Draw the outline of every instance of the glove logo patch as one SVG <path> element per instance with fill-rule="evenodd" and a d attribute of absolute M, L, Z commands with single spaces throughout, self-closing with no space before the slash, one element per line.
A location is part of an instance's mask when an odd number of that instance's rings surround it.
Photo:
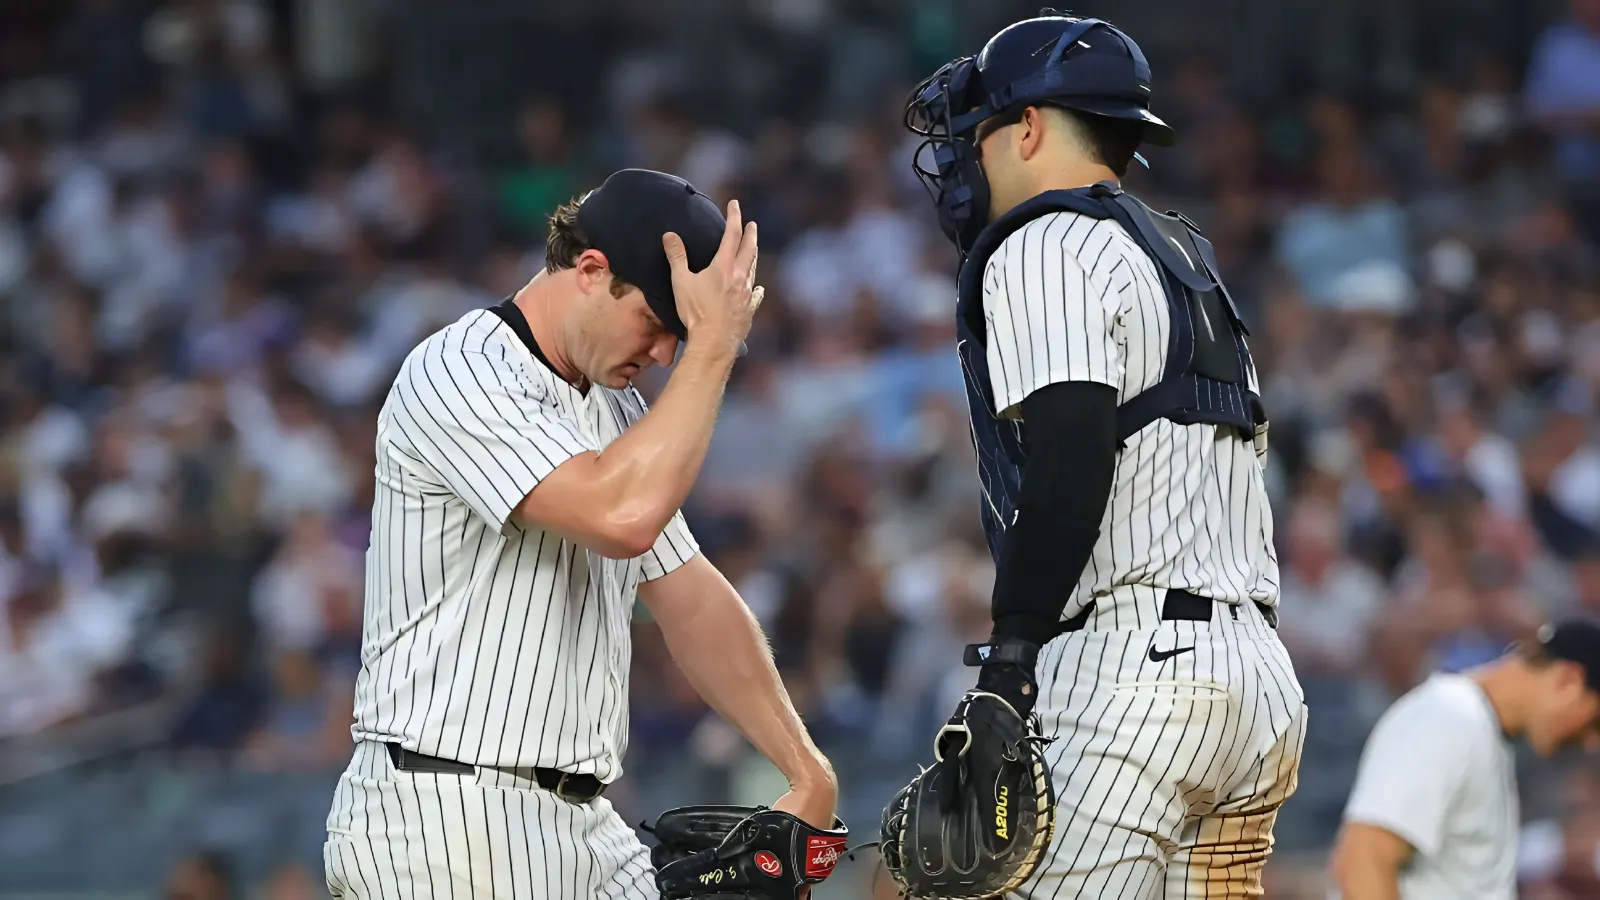
<path fill-rule="evenodd" d="M 805 877 L 825 877 L 831 873 L 835 866 L 847 841 L 845 837 L 815 835 L 807 837 L 807 848 L 805 864 Z"/>
<path fill-rule="evenodd" d="M 764 874 L 773 877 L 780 877 L 783 871 L 782 864 L 774 854 L 768 851 L 763 850 L 755 853 L 754 860 Z"/>

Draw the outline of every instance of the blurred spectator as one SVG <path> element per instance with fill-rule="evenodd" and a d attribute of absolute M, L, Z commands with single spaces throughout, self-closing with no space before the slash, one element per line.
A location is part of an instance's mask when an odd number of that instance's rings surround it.
<path fill-rule="evenodd" d="M 0 621 L 0 738 L 31 733 L 78 718 L 96 702 L 96 675 L 114 663 L 125 650 L 130 633 L 114 609 L 107 609 L 105 597 L 74 592 L 64 585 L 58 570 L 33 566 L 14 580 L 3 607 L 4 619 Z"/>
<path fill-rule="evenodd" d="M 822 327 L 841 321 L 849 315 L 862 285 L 852 255 L 847 229 L 850 211 L 847 183 L 842 173 L 812 174 L 802 214 L 807 226 L 786 250 L 778 267 L 777 284 L 786 302 L 809 323 Z"/>
<path fill-rule="evenodd" d="M 125 97 L 143 88 L 151 80 L 150 63 L 141 45 L 141 5 L 130 0 L 93 0 L 78 5 L 77 13 L 62 34 L 63 51 L 76 70 L 80 132 L 93 134 Z"/>
<path fill-rule="evenodd" d="M 215 626 L 206 634 L 202 647 L 201 683 L 198 691 L 176 723 L 172 737 L 173 746 L 178 749 L 228 753 L 239 749 L 262 718 L 267 697 L 259 684 L 250 677 L 246 645 L 236 630 L 225 626 Z"/>
<path fill-rule="evenodd" d="M 895 758 L 933 726 L 932 720 L 971 686 L 977 675 L 959 664 L 962 646 L 987 637 L 989 602 L 993 573 L 985 552 L 954 540 L 899 559 L 885 579 L 885 602 L 904 628 L 893 649 L 873 742 L 879 754 Z"/>
<path fill-rule="evenodd" d="M 323 882 L 321 876 L 314 876 L 305 866 L 295 865 L 287 865 L 276 871 L 268 881 L 264 895 L 264 900 L 320 900 L 323 890 Z"/>
<path fill-rule="evenodd" d="M 267 645 L 275 649 L 309 651 L 335 650 L 352 655 L 359 646 L 362 604 L 362 565 L 360 556 L 335 539 L 325 518 L 316 512 L 304 511 L 295 514 L 275 557 L 256 577 L 252 605 Z"/>
<path fill-rule="evenodd" d="M 1314 678 L 1351 677 L 1366 667 L 1369 634 L 1387 603 L 1385 584 L 1368 566 L 1345 555 L 1338 512 L 1324 502 L 1303 500 L 1295 506 L 1286 524 L 1286 563 L 1281 594 L 1284 611 L 1278 631 L 1292 657 L 1297 673 Z"/>
<path fill-rule="evenodd" d="M 304 386 L 286 381 L 269 396 L 245 384 L 234 385 L 229 398 L 229 418 L 241 441 L 241 449 L 249 462 L 261 471 L 264 481 L 259 513 L 276 528 L 286 527 L 297 513 L 308 511 L 332 514 L 343 509 L 354 486 L 333 432 L 319 412 L 315 397 Z"/>
<path fill-rule="evenodd" d="M 234 862 L 224 854 L 214 851 L 201 851 L 179 861 L 173 868 L 169 876 L 164 896 L 165 900 L 233 900 L 236 895 L 236 875 Z"/>
<path fill-rule="evenodd" d="M 1600 240 L 1600 3 L 1595 0 L 1569 0 L 1571 19 L 1548 28 L 1536 42 L 1523 91 L 1530 115 L 1556 137 L 1554 162 L 1575 198 L 1592 240 Z"/>
<path fill-rule="evenodd" d="M 375 229 L 392 248 L 400 249 L 421 237 L 442 211 L 442 174 L 434 169 L 424 157 L 413 136 L 404 129 L 393 128 L 379 140 L 374 154 L 352 177 L 349 193 L 351 207 L 360 221 Z"/>
<path fill-rule="evenodd" d="M 542 241 L 547 217 L 557 207 L 580 193 L 579 174 L 571 159 L 568 113 L 558 100 L 552 97 L 536 97 L 523 106 L 517 121 L 517 137 L 525 158 L 521 167 L 501 177 L 499 189 L 501 206 L 521 236 L 532 241 Z"/>
<path fill-rule="evenodd" d="M 269 771 L 329 771 L 347 762 L 353 746 L 350 731 L 353 698 L 348 684 L 354 673 L 353 665 L 327 669 L 308 651 L 296 648 L 277 651 L 272 664 L 274 683 L 264 720 L 250 733 L 241 749 L 241 761 L 251 768 Z"/>
<path fill-rule="evenodd" d="M 295 0 L 291 19 L 296 24 L 294 57 L 298 64 L 299 84 L 324 97 L 350 94 L 359 90 L 376 74 L 382 61 L 381 34 L 379 30 L 384 10 L 383 6 L 362 0 Z"/>
<path fill-rule="evenodd" d="M 1438 391 L 1434 398 L 1434 408 L 1438 419 L 1436 437 L 1431 437 L 1413 451 L 1410 465 L 1414 478 L 1439 483 L 1455 478 L 1464 478 L 1483 493 L 1494 510 L 1502 516 L 1520 520 L 1526 513 L 1526 499 L 1520 460 L 1515 446 L 1504 437 L 1486 430 L 1479 414 L 1458 391 Z"/>
<path fill-rule="evenodd" d="M 659 629 L 635 624 L 632 638 L 634 670 L 630 679 L 632 711 L 630 730 L 631 741 L 640 750 L 652 754 L 666 755 L 687 745 L 696 727 L 706 715 L 706 706 L 681 672 L 672 662 Z"/>
<path fill-rule="evenodd" d="M 1518 881 L 1535 892 L 1530 896 L 1564 900 L 1593 896 L 1600 892 L 1600 784 L 1593 769 L 1575 767 L 1562 774 L 1560 790 L 1561 802 L 1552 817 L 1527 822 L 1523 825 L 1518 856 Z"/>
<path fill-rule="evenodd" d="M 324 162 L 313 168 L 307 190 L 301 193 L 283 195 L 273 199 L 266 212 L 264 225 L 268 236 L 281 245 L 296 251 L 334 256 L 344 252 L 354 239 L 357 225 L 349 205 L 349 189 L 346 173 L 333 163 Z"/>
<path fill-rule="evenodd" d="M 1593 407 L 1586 387 L 1568 381 L 1557 390 L 1553 407 L 1547 412 L 1544 429 L 1531 440 L 1525 470 L 1532 496 L 1535 518 L 1546 541 L 1558 552 L 1568 555 L 1593 540 L 1600 523 L 1600 454 L 1589 438 Z"/>
<path fill-rule="evenodd" d="M 1406 226 L 1401 208 L 1379 188 L 1370 163 L 1357 145 L 1342 141 L 1321 148 L 1316 160 L 1317 192 L 1314 200 L 1288 212 L 1279 234 L 1278 254 L 1308 300 L 1316 305 L 1400 312 L 1410 305 Z"/>

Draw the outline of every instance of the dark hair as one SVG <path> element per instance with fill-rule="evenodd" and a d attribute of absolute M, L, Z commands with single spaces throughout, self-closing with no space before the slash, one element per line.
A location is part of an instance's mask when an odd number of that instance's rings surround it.
<path fill-rule="evenodd" d="M 1545 668 L 1557 662 L 1557 658 L 1550 654 L 1543 644 L 1535 640 L 1519 640 L 1513 644 L 1513 652 L 1517 658 L 1526 664 L 1534 668 Z"/>
<path fill-rule="evenodd" d="M 1096 161 L 1108 167 L 1120 178 L 1124 177 L 1143 138 L 1144 126 L 1140 120 L 1117 118 L 1057 107 L 1077 122 Z"/>
<path fill-rule="evenodd" d="M 579 255 L 594 247 L 578 225 L 578 210 L 588 192 L 559 206 L 548 218 L 549 225 L 546 240 L 545 270 L 551 273 L 575 267 Z M 613 273 L 610 291 L 613 297 L 621 298 L 632 286 Z"/>

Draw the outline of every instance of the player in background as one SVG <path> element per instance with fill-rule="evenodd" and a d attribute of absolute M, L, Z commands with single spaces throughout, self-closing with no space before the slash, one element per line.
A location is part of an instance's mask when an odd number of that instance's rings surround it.
<path fill-rule="evenodd" d="M 426 339 L 405 360 L 379 416 L 372 544 L 368 554 L 362 665 L 356 689 L 353 759 L 337 788 L 329 818 L 324 867 L 333 897 L 426 897 L 655 898 L 658 891 L 648 851 L 602 795 L 618 776 L 627 747 L 631 620 L 636 595 L 652 613 L 676 662 L 697 691 L 781 770 L 793 788 L 773 805 L 823 829 L 834 823 L 835 776 L 791 706 L 756 621 L 728 581 L 701 555 L 679 511 L 702 463 L 726 381 L 760 298 L 755 279 L 758 234 L 731 203 L 726 221 L 713 202 L 681 179 L 654 171 L 624 170 L 551 219 L 546 269 L 501 305 L 472 312 Z M 681 340 L 683 352 L 653 411 L 629 382 L 644 367 L 671 363 Z"/>
<path fill-rule="evenodd" d="M 1155 213 L 1120 188 L 1140 143 L 1173 144 L 1174 131 L 1150 111 L 1150 68 L 1134 40 L 1103 21 L 1046 12 L 998 32 L 975 57 L 959 58 L 919 85 L 906 108 L 908 127 L 927 138 L 916 165 L 962 258 L 957 318 L 983 497 L 981 512 L 997 567 L 991 640 L 967 649 L 966 664 L 980 667 L 976 692 L 1000 697 L 1020 714 L 1039 713 L 1059 815 L 1036 875 L 1013 891 L 1028 898 L 1258 897 L 1278 806 L 1293 792 L 1306 719 L 1302 693 L 1275 628 L 1279 590 L 1272 521 L 1262 473 L 1267 427 L 1242 323 L 1220 280 L 1211 246 L 1185 218 Z M 929 804 L 904 829 L 906 843 L 930 834 L 1025 873 L 1026 848 L 1011 847 L 1015 810 L 999 810 L 978 784 L 974 812 L 1001 823 L 986 834 Z M 886 851 L 890 871 L 915 897 L 943 876 L 919 868 L 919 849 L 903 844 L 903 867 Z M 942 757 L 961 751 L 940 735 Z"/>
<path fill-rule="evenodd" d="M 1582 619 L 1543 627 L 1535 641 L 1522 644 L 1497 661 L 1460 674 L 1436 674 L 1400 698 L 1383 714 L 1367 741 L 1332 860 L 1332 873 L 1344 900 L 1513 900 L 1517 895 L 1517 852 L 1521 826 L 1513 741 L 1520 738 L 1542 757 L 1572 746 L 1600 747 L 1600 626 Z"/>

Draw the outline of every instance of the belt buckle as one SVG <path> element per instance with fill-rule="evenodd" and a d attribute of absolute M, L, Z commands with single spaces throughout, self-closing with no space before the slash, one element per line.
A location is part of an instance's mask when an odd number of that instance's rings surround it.
<path fill-rule="evenodd" d="M 569 789 L 568 785 L 569 779 L 574 778 L 573 773 L 563 772 L 557 782 L 554 793 L 566 801 L 579 804 L 590 802 L 599 795 L 599 790 L 586 794 Z"/>

